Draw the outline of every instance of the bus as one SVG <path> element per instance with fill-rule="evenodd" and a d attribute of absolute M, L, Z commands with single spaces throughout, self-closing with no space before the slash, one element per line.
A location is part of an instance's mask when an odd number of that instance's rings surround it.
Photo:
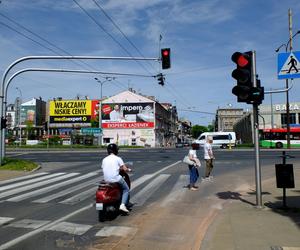
<path fill-rule="evenodd" d="M 274 128 L 272 129 L 266 129 L 260 130 L 260 146 L 262 147 L 275 148 L 287 148 L 287 129 L 285 128 Z M 300 149 L 300 127 L 291 127 L 290 130 L 290 143 L 291 147 L 299 147 Z"/>
<path fill-rule="evenodd" d="M 236 146 L 236 136 L 235 132 L 203 132 L 198 138 L 192 142 L 192 144 L 196 144 L 198 148 L 201 147 L 203 147 L 208 137 L 211 137 L 213 140 L 212 147 L 227 148 L 227 147 Z"/>

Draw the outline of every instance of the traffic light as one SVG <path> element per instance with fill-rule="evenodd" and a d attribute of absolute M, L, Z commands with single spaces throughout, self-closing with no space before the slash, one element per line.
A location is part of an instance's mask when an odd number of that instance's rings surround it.
<path fill-rule="evenodd" d="M 232 56 L 231 58 L 234 63 L 236 63 L 236 68 L 232 73 L 232 77 L 237 80 L 237 85 L 232 89 L 232 93 L 237 96 L 238 102 L 245 102 L 245 103 L 249 102 L 249 98 L 251 97 L 251 90 L 253 86 L 253 68 L 252 55 L 252 51 L 250 51 L 243 53 L 239 52 L 235 52 Z"/>
<path fill-rule="evenodd" d="M 1 129 L 8 127 L 7 126 L 7 119 L 3 117 L 1 117 Z"/>
<path fill-rule="evenodd" d="M 161 73 L 157 75 L 158 84 L 162 85 L 163 87 L 164 85 L 164 79 L 165 81 L 163 74 Z"/>
<path fill-rule="evenodd" d="M 249 101 L 246 103 L 251 104 L 249 103 L 253 104 L 257 104 L 260 105 L 264 99 L 264 87 L 261 87 L 261 84 L 259 79 L 256 80 L 257 86 L 258 87 L 252 87 L 251 90 L 251 96 L 249 97 Z"/>
<path fill-rule="evenodd" d="M 162 65 L 162 69 L 169 69 L 171 67 L 170 60 L 170 48 L 163 48 L 165 49 L 161 49 L 161 57 Z"/>

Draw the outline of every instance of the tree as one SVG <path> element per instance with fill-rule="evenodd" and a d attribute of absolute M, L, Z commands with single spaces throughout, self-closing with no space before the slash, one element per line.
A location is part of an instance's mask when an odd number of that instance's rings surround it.
<path fill-rule="evenodd" d="M 191 133 L 192 133 L 192 137 L 194 138 L 198 138 L 201 133 L 207 132 L 209 131 L 207 127 L 205 126 L 198 125 L 194 125 L 192 128 Z"/>

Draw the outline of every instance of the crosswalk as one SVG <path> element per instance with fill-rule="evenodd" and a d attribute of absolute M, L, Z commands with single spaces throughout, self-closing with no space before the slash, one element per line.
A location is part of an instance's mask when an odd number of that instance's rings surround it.
<path fill-rule="evenodd" d="M 44 204 L 49 202 L 71 206 L 79 203 L 87 199 L 93 201 L 98 182 L 102 179 L 102 175 L 101 171 L 96 171 L 83 174 L 78 172 L 70 173 L 61 172 L 57 173 L 52 173 L 44 172 L 0 182 L 0 202 L 19 202 L 27 201 L 34 204 Z M 159 188 L 165 188 L 167 194 L 159 200 L 160 207 L 165 207 L 175 202 L 180 202 L 188 191 L 188 189 L 183 187 L 188 183 L 188 175 L 174 175 L 163 173 L 166 168 L 151 174 L 146 174 L 139 177 L 131 176 L 132 181 L 131 190 L 131 202 L 136 206 L 143 206 L 147 202 L 151 202 Z M 117 226 L 106 226 L 97 231 L 90 229 L 96 225 L 78 224 L 68 221 L 72 214 L 69 215 L 56 221 L 42 220 L 38 220 L 31 218 L 17 218 L 0 216 L 0 227 L 7 227 L 31 229 L 32 233 L 44 231 L 55 231 L 67 233 L 75 235 L 82 235 L 92 230 L 95 237 L 106 237 L 110 235 L 115 236 L 130 234 L 135 234 L 136 228 Z M 73 212 L 76 214 L 87 209 L 93 208 L 91 204 Z M 0 245 L 0 250 L 5 248 L 7 245 Z M 164 186 L 167 181 L 170 184 Z"/>
<path fill-rule="evenodd" d="M 80 202 L 88 199 L 93 200 L 93 196 L 99 182 L 103 177 L 100 170 L 84 174 L 77 172 L 67 173 L 63 172 L 55 173 L 50 173 L 44 172 L 0 182 L 0 202 L 15 202 L 28 201 L 32 203 L 47 203 L 51 202 L 68 205 L 74 205 Z M 170 174 L 161 174 L 146 174 L 132 181 L 131 190 L 131 202 L 138 206 L 142 206 L 165 183 L 171 176 Z M 166 197 L 166 201 L 162 204 L 174 201 L 176 200 L 176 195 L 182 195 L 185 191 L 182 186 L 188 182 L 188 176 L 184 175 L 180 175 L 170 194 Z"/>

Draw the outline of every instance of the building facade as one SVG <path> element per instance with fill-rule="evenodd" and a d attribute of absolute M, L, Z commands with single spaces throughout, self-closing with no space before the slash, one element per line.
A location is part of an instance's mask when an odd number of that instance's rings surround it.
<path fill-rule="evenodd" d="M 286 104 L 276 104 L 272 105 L 259 105 L 259 129 L 282 128 L 287 128 L 287 123 Z M 253 129 L 253 115 L 252 111 L 247 113 L 236 122 L 234 126 L 234 131 L 236 132 L 238 140 L 240 138 L 242 143 L 253 143 L 253 137 L 252 133 Z M 290 120 L 289 118 L 290 127 L 300 127 L 300 102 L 289 103 L 291 104 L 289 108 L 290 112 Z"/>
<path fill-rule="evenodd" d="M 243 109 L 235 108 L 218 108 L 216 113 L 215 126 L 215 131 L 219 131 L 228 132 L 233 131 L 233 127 L 236 122 L 237 121 L 242 117 L 244 113 Z"/>

